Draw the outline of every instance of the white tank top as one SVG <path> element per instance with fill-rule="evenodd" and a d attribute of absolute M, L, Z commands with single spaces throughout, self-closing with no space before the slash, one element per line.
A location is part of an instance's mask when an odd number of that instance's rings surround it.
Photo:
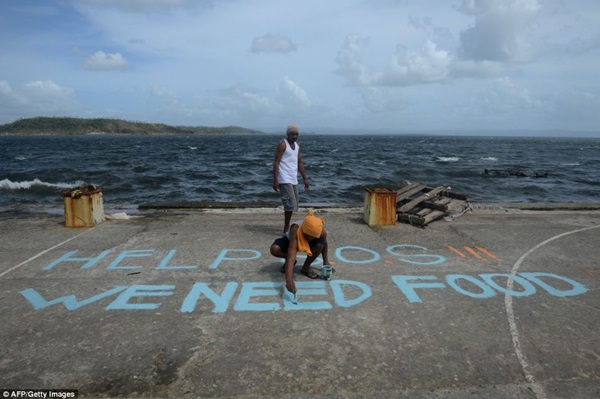
<path fill-rule="evenodd" d="M 301 227 L 303 220 L 299 220 L 291 224 L 290 228 L 291 230 L 291 226 L 296 225 L 299 227 Z M 289 241 L 290 237 L 290 231 L 288 230 L 285 234 Z"/>
<path fill-rule="evenodd" d="M 298 163 L 299 145 L 296 141 L 295 145 L 295 149 L 292 149 L 291 146 L 287 140 L 283 140 L 285 143 L 286 147 L 279 165 L 279 169 L 278 184 L 292 184 L 297 185 L 298 183 L 297 172 L 298 174 Z"/>

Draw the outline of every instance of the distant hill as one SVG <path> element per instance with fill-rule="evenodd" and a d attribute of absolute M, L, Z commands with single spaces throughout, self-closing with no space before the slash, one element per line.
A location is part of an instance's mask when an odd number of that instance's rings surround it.
<path fill-rule="evenodd" d="M 136 122 L 107 118 L 96 118 L 90 119 L 66 117 L 35 117 L 31 118 L 21 119 L 11 123 L 0 125 L 0 134 L 20 134 L 25 135 L 48 134 L 59 134 L 70 135 L 99 133 L 110 134 L 193 134 L 216 135 L 253 134 L 264 134 L 261 131 L 234 126 L 220 127 L 204 127 L 171 126 L 165 124 Z"/>

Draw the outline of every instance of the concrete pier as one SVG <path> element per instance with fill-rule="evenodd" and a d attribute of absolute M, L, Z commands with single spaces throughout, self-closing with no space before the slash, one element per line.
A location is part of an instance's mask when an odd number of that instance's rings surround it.
<path fill-rule="evenodd" d="M 525 209 L 516 207 L 480 205 L 458 218 L 433 222 L 424 229 L 404 224 L 371 228 L 363 222 L 362 208 L 317 208 L 329 235 L 329 254 L 336 270 L 332 281 L 310 280 L 297 272 L 298 305 L 282 291 L 281 261 L 270 256 L 269 245 L 282 233 L 283 213 L 276 208 L 228 209 L 147 209 L 124 220 L 109 220 L 93 228 L 65 228 L 63 215 L 41 214 L 0 218 L 0 389 L 78 389 L 80 397 L 263 398 L 587 398 L 600 397 L 600 211 L 597 206 Z"/>

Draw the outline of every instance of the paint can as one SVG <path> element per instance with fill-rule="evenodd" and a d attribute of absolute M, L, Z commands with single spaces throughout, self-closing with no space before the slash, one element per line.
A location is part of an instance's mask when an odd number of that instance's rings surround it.
<path fill-rule="evenodd" d="M 331 280 L 332 278 L 333 270 L 332 266 L 328 265 L 323 265 L 321 269 L 321 276 L 323 280 Z"/>

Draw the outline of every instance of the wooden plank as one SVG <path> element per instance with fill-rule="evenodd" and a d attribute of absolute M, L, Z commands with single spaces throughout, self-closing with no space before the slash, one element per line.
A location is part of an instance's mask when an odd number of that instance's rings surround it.
<path fill-rule="evenodd" d="M 445 187 L 441 186 L 432 190 L 427 193 L 420 196 L 412 200 L 398 209 L 396 210 L 400 213 L 402 213 L 407 212 L 413 208 L 417 205 L 429 199 L 445 189 Z"/>
<path fill-rule="evenodd" d="M 400 214 L 399 213 L 398 218 L 399 221 L 411 224 L 411 225 L 424 226 L 425 224 L 424 218 L 415 215 L 407 214 Z"/>
<path fill-rule="evenodd" d="M 425 185 L 418 183 L 418 186 L 416 186 L 409 190 L 404 192 L 401 194 L 397 195 L 396 199 L 396 203 L 400 202 L 410 197 L 428 187 L 425 186 Z"/>
<path fill-rule="evenodd" d="M 422 184 L 418 182 L 413 182 L 415 183 L 410 183 L 396 191 L 397 192 L 397 196 L 399 196 L 405 193 L 406 192 L 411 190 Z"/>
<path fill-rule="evenodd" d="M 434 211 L 424 217 L 424 223 L 427 224 L 437 219 L 442 217 L 447 213 L 439 211 L 438 211 Z"/>
<path fill-rule="evenodd" d="M 464 201 L 468 200 L 468 198 L 466 194 L 462 194 L 460 193 L 454 192 L 447 190 L 446 190 L 442 192 L 441 195 L 455 199 L 466 200 Z"/>
<path fill-rule="evenodd" d="M 433 210 L 429 208 L 425 208 L 415 207 L 412 213 L 417 215 L 423 217 L 427 215 L 433 211 Z M 417 212 L 413 212 L 416 208 Z"/>
<path fill-rule="evenodd" d="M 420 206 L 435 210 L 446 212 L 448 209 L 447 205 L 443 202 L 438 200 L 438 201 L 433 202 L 429 201 L 425 201 L 420 204 Z M 449 203 L 450 199 L 448 199 Z"/>

